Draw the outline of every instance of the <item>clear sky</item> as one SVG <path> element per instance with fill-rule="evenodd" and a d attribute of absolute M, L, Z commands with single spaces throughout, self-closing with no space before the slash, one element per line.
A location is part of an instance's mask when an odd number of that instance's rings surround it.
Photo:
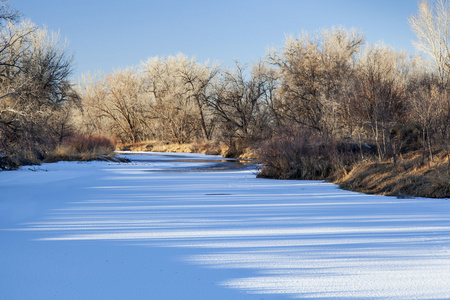
<path fill-rule="evenodd" d="M 417 11 L 417 0 L 216 0 L 77 0 L 12 0 L 12 6 L 39 26 L 46 25 L 49 30 L 57 31 L 70 42 L 70 48 L 74 55 L 75 67 L 73 79 L 77 80 L 82 73 L 100 71 L 108 73 L 118 69 L 134 66 L 150 57 L 174 55 L 180 52 L 190 56 L 196 56 L 200 62 L 207 60 L 219 62 L 223 65 L 230 65 L 233 59 L 249 64 L 264 56 L 268 48 L 282 46 L 286 35 L 298 35 L 302 30 L 313 31 L 340 25 L 349 29 L 353 27 L 365 33 L 367 42 L 376 43 L 380 41 L 399 49 L 415 52 L 411 42 L 415 38 L 408 25 L 408 18 Z"/>

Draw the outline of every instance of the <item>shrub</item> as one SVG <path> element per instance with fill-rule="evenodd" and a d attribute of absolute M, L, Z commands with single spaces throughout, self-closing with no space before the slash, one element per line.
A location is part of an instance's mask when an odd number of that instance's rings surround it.
<path fill-rule="evenodd" d="M 257 155 L 259 161 L 265 166 L 258 177 L 262 177 L 282 179 L 326 180 L 331 180 L 341 176 L 349 171 L 351 165 L 359 156 L 354 154 L 355 148 L 352 144 L 339 143 L 333 140 L 327 140 L 319 138 L 308 131 L 303 130 L 295 133 L 278 135 L 260 145 Z"/>

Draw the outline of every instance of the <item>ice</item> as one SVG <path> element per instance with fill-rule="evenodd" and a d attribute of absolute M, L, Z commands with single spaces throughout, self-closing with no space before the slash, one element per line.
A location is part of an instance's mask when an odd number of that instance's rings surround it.
<path fill-rule="evenodd" d="M 312 299 L 450 299 L 450 199 L 399 199 L 392 197 L 366 195 L 340 190 L 336 185 L 318 181 L 293 181 L 257 179 L 255 167 L 205 170 L 222 158 L 193 154 L 143 154 L 123 153 L 134 161 L 127 164 L 102 162 L 45 164 L 33 170 L 25 167 L 17 171 L 0 172 L 0 299 Z"/>

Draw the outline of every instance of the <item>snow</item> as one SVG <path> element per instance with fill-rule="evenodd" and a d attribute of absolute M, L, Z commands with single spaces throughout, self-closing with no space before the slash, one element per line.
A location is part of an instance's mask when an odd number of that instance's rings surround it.
<path fill-rule="evenodd" d="M 224 164 L 222 157 L 186 154 L 121 153 L 134 161 L 128 164 L 101 162 L 76 163 L 62 162 L 0 173 L 0 299 L 303 299 L 450 299 L 450 199 L 399 199 L 392 197 L 366 195 L 340 190 L 333 184 L 317 181 L 292 181 L 257 179 L 255 167 L 217 169 L 218 164 Z"/>

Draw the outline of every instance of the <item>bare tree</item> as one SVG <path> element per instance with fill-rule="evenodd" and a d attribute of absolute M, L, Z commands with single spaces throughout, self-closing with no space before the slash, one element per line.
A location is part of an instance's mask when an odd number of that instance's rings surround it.
<path fill-rule="evenodd" d="M 338 127 L 337 120 L 339 112 L 343 107 L 342 102 L 343 81 L 351 71 L 354 57 L 359 51 L 364 39 L 363 35 L 353 30 L 349 31 L 341 28 L 327 30 L 311 35 L 305 32 L 296 38 L 291 36 L 286 41 L 283 49 L 279 51 L 272 51 L 268 56 L 271 63 L 278 67 L 280 75 L 279 101 L 277 107 L 281 114 L 290 122 L 315 130 L 319 133 L 326 135 L 330 134 Z"/>
<path fill-rule="evenodd" d="M 101 133 L 109 136 L 118 138 L 121 142 L 128 143 L 134 143 L 147 139 L 147 124 L 150 120 L 149 113 L 152 110 L 147 101 L 141 75 L 134 69 L 128 69 L 124 71 L 117 71 L 104 77 L 99 76 L 98 78 L 86 75 L 80 86 L 82 92 L 84 123 L 88 126 L 85 130 L 89 133 Z"/>
<path fill-rule="evenodd" d="M 450 53 L 449 45 L 450 41 L 450 2 L 447 0 L 433 0 L 431 4 L 426 0 L 422 0 L 418 5 L 418 10 L 417 15 L 410 17 L 409 21 L 410 25 L 418 40 L 413 43 L 417 49 L 427 54 L 433 60 L 440 82 L 444 88 L 448 83 L 448 76 Z"/>
<path fill-rule="evenodd" d="M 431 162 L 433 160 L 432 141 L 431 141 L 438 126 L 438 118 L 441 107 L 442 99 L 443 94 L 438 85 L 439 80 L 428 74 L 420 74 L 418 78 L 412 81 L 413 86 L 410 89 L 410 104 L 411 116 L 420 124 L 422 131 L 422 146 L 423 158 L 428 157 Z"/>
<path fill-rule="evenodd" d="M 205 104 L 210 96 L 209 94 L 210 82 L 216 75 L 219 67 L 199 64 L 194 58 L 190 59 L 184 55 L 180 54 L 175 57 L 171 56 L 164 58 L 155 57 L 148 60 L 142 64 L 144 80 L 150 101 L 155 109 L 155 121 L 153 125 L 158 127 L 159 139 L 169 141 L 183 143 L 190 142 L 194 139 L 203 136 L 203 139 L 209 139 L 211 130 L 212 124 L 207 111 L 208 107 Z"/>
<path fill-rule="evenodd" d="M 278 67 L 280 74 L 280 98 L 277 107 L 281 114 L 290 121 L 316 130 L 322 132 L 323 129 L 321 125 L 322 113 L 322 104 L 320 101 L 320 82 L 323 69 L 320 63 L 320 58 L 317 40 L 305 33 L 296 40 L 291 36 L 286 40 L 284 48 L 281 52 L 274 52 L 269 54 L 269 59 L 271 63 Z"/>
<path fill-rule="evenodd" d="M 434 0 L 430 3 L 426 0 L 419 2 L 417 15 L 413 16 L 409 19 L 411 28 L 416 35 L 417 39 L 415 46 L 421 51 L 425 52 L 433 61 L 434 69 L 437 73 L 439 81 L 439 92 L 440 98 L 439 109 L 435 112 L 437 116 L 436 119 L 440 120 L 436 125 L 448 154 L 449 135 L 450 129 L 450 99 L 448 92 L 450 65 L 450 0 Z"/>
<path fill-rule="evenodd" d="M 225 70 L 221 75 L 219 80 L 215 82 L 214 95 L 209 103 L 218 119 L 221 125 L 221 134 L 226 140 L 231 148 L 239 147 L 236 143 L 246 143 L 263 139 L 268 137 L 272 129 L 271 124 L 272 119 L 270 105 L 276 85 L 276 77 L 274 71 L 267 66 L 263 61 L 258 61 L 249 72 L 237 62 L 234 69 Z"/>
<path fill-rule="evenodd" d="M 186 143 L 202 136 L 207 140 L 210 136 L 212 124 L 210 117 L 209 108 L 206 104 L 210 95 L 210 83 L 218 71 L 218 67 L 211 67 L 207 64 L 199 64 L 194 58 L 190 59 L 180 54 L 175 57 L 171 56 L 164 58 L 154 57 L 141 64 L 140 68 L 134 68 L 123 71 L 117 71 L 110 75 L 98 78 L 86 76 L 80 86 L 83 97 L 84 110 L 81 118 L 86 125 L 84 130 L 97 133 L 101 132 L 110 136 L 116 137 L 123 142 L 129 142 L 133 143 L 149 139 L 155 139 L 170 142 Z"/>
<path fill-rule="evenodd" d="M 323 30 L 321 33 L 321 63 L 323 67 L 322 91 L 323 95 L 321 100 L 323 104 L 324 116 L 323 120 L 324 126 L 331 135 L 343 137 L 350 137 L 353 133 L 352 115 L 350 99 L 353 92 L 352 82 L 355 76 L 355 65 L 362 46 L 364 42 L 364 35 L 354 29 L 349 31 L 344 28 L 332 28 L 332 30 Z"/>
<path fill-rule="evenodd" d="M 206 63 L 205 65 L 201 65 L 193 58 L 189 60 L 180 56 L 177 58 L 183 62 L 178 69 L 178 73 L 187 91 L 187 95 L 190 100 L 196 104 L 201 124 L 203 136 L 205 140 L 209 140 L 211 137 L 211 130 L 208 130 L 207 122 L 208 112 L 206 111 L 208 108 L 207 104 L 211 95 L 209 89 L 212 81 L 219 71 L 219 67 L 216 65 L 211 67 Z"/>
<path fill-rule="evenodd" d="M 109 130 L 107 124 L 108 122 L 106 118 L 102 117 L 102 113 L 99 111 L 101 104 L 105 102 L 107 91 L 103 74 L 99 73 L 92 74 L 88 72 L 88 73 L 82 75 L 77 85 L 77 90 L 81 98 L 81 109 L 75 112 L 75 122 L 80 132 L 86 134 L 93 134 L 100 135 L 100 134 L 113 136 Z"/>
<path fill-rule="evenodd" d="M 58 34 L 50 33 L 45 29 L 38 29 L 33 23 L 26 21 L 15 23 L 9 21 L 0 29 L 0 136 L 5 144 L 0 146 L 8 151 L 15 147 L 22 149 L 32 149 L 37 152 L 39 148 L 50 147 L 59 141 L 67 132 L 68 124 L 64 121 L 68 107 L 77 102 L 78 97 L 68 79 L 72 65 L 72 57 L 68 54 L 68 44 L 61 40 Z"/>
<path fill-rule="evenodd" d="M 357 95 L 353 105 L 355 113 L 361 114 L 360 120 L 365 122 L 361 125 L 369 128 L 377 146 L 380 160 L 388 153 L 392 156 L 394 163 L 396 163 L 398 152 L 402 141 L 396 139 L 392 133 L 394 128 L 402 125 L 404 121 L 407 103 L 407 99 L 406 88 L 409 74 L 412 65 L 405 52 L 398 52 L 383 45 L 376 46 L 368 46 L 365 50 L 358 62 L 358 76 L 355 82 L 355 88 Z"/>

